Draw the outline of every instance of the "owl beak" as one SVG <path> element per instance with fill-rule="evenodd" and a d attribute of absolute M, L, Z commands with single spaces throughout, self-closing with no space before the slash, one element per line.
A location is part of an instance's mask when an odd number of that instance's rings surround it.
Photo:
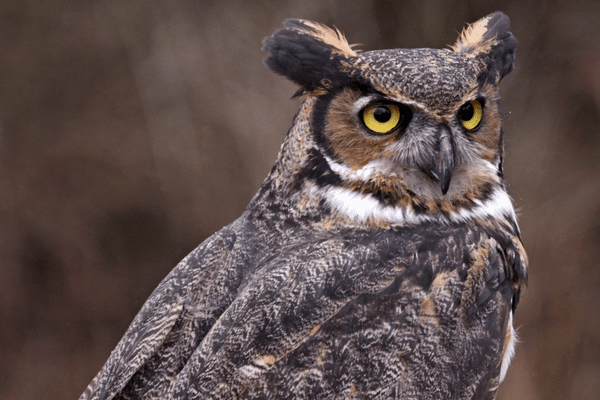
<path fill-rule="evenodd" d="M 445 195 L 449 188 L 454 168 L 454 153 L 451 135 L 449 128 L 445 125 L 441 125 L 439 132 L 439 151 L 438 151 L 434 166 L 427 174 L 434 179 L 439 182 L 442 194 Z"/>
<path fill-rule="evenodd" d="M 440 140 L 440 146 L 439 159 L 440 183 L 442 194 L 445 195 L 448 191 L 454 168 L 454 153 L 449 128 L 444 125 L 442 129 Z"/>

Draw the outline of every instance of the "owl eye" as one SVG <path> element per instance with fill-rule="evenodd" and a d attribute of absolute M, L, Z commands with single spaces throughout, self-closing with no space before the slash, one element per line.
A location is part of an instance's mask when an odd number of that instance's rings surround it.
<path fill-rule="evenodd" d="M 468 130 L 472 130 L 476 129 L 479 125 L 482 119 L 483 111 L 483 105 L 482 101 L 476 100 L 471 100 L 463 105 L 458 112 L 458 117 L 464 127 Z"/>
<path fill-rule="evenodd" d="M 397 127 L 401 119 L 401 113 L 399 107 L 395 105 L 388 104 L 386 105 L 375 105 L 365 108 L 362 112 L 362 119 L 364 124 L 372 133 L 379 134 L 387 134 Z"/>

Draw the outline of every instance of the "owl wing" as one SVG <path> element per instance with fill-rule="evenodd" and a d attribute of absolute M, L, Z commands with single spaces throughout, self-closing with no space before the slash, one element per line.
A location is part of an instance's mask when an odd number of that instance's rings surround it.
<path fill-rule="evenodd" d="M 389 255 L 380 248 L 374 249 L 368 244 L 358 244 L 355 238 L 319 239 L 286 249 L 270 260 L 255 275 L 251 277 L 237 296 L 204 338 L 178 376 L 173 391 L 173 399 L 224 399 L 237 398 L 247 386 L 277 364 L 291 352 L 301 346 L 350 301 L 366 293 L 377 292 L 392 284 L 399 271 L 385 258 Z M 274 393 L 265 392 L 260 395 L 270 398 Z"/>
<path fill-rule="evenodd" d="M 88 386 L 79 400 L 96 399 L 111 399 L 124 388 L 133 377 L 148 369 L 146 367 L 169 340 L 173 341 L 173 336 L 190 337 L 197 341 L 202 339 L 210 327 L 231 301 L 231 293 L 224 287 L 222 272 L 229 265 L 232 251 L 236 242 L 235 232 L 238 220 L 210 237 L 179 263 L 165 278 L 153 292 L 135 318 L 101 370 Z M 189 304 L 195 295 L 205 298 L 202 309 L 197 307 L 191 310 Z M 178 346 L 179 354 L 185 354 L 185 346 L 194 346 L 189 340 L 183 344 L 179 339 Z M 188 320 L 191 312 L 195 323 L 191 325 L 181 322 Z M 156 380 L 160 381 L 164 376 L 156 373 Z M 171 369 L 175 366 L 162 365 L 163 369 Z M 175 357 L 174 362 L 182 362 L 181 358 Z"/>

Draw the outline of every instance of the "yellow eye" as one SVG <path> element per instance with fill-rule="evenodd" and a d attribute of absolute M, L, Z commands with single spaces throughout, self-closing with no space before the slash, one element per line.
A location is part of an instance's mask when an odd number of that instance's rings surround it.
<path fill-rule="evenodd" d="M 483 113 L 483 105 L 480 101 L 476 100 L 471 100 L 463 105 L 458 112 L 458 117 L 461 121 L 462 125 L 468 130 L 472 130 L 478 127 L 482 119 Z"/>
<path fill-rule="evenodd" d="M 401 119 L 401 115 L 399 107 L 395 105 L 373 105 L 364 109 L 362 113 L 362 118 L 365 126 L 375 134 L 386 134 L 392 131 L 397 126 Z"/>

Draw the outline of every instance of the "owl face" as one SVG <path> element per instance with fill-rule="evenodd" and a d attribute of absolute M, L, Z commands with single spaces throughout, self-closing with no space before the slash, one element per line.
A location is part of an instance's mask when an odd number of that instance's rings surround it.
<path fill-rule="evenodd" d="M 502 77 L 513 69 L 515 41 L 500 13 L 483 18 L 464 31 L 452 50 L 418 49 L 396 49 L 356 53 L 339 32 L 315 23 L 297 20 L 287 20 L 284 28 L 265 40 L 264 45 L 270 56 L 264 61 L 269 68 L 293 80 L 301 86 L 300 92 L 308 98 L 309 137 L 302 140 L 312 151 L 312 167 L 335 179 L 312 179 L 321 190 L 326 190 L 333 203 L 348 202 L 349 198 L 377 201 L 380 207 L 399 207 L 405 212 L 448 215 L 474 209 L 486 201 L 505 203 L 507 209 L 512 207 L 502 187 L 503 135 L 498 106 L 498 84 Z M 316 169 L 314 163 L 325 164 Z"/>
<path fill-rule="evenodd" d="M 426 57 L 410 57 L 407 64 L 404 52 L 383 51 L 362 55 L 370 70 L 377 70 L 384 73 L 368 76 L 370 85 L 366 87 L 344 87 L 320 97 L 316 105 L 314 132 L 335 171 L 354 185 L 374 180 L 431 199 L 460 197 L 467 191 L 491 181 L 499 182 L 501 154 L 501 124 L 498 111 L 496 86 L 488 84 L 480 86 L 475 72 L 469 63 L 459 59 L 448 68 L 448 57 L 443 50 L 438 53 L 428 52 Z M 378 61 L 383 57 L 405 67 L 385 70 L 385 64 Z M 449 77 L 452 72 L 458 73 L 459 79 Z M 440 88 L 434 96 L 432 88 Z"/>

